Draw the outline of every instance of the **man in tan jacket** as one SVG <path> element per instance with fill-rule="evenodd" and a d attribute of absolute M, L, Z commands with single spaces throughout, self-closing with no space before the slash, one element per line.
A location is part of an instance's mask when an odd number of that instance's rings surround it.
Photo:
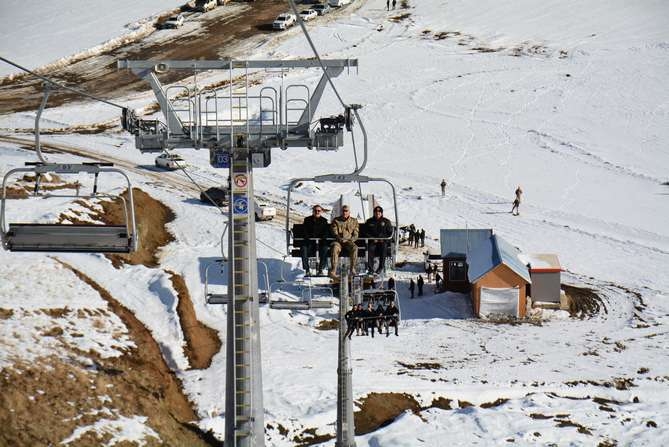
<path fill-rule="evenodd" d="M 339 256 L 343 248 L 346 249 L 351 261 L 351 273 L 355 275 L 355 269 L 357 262 L 357 254 L 358 248 L 355 242 L 358 238 L 359 234 L 359 225 L 357 220 L 350 216 L 350 208 L 346 205 L 342 205 L 342 215 L 335 218 L 331 225 L 332 232 L 336 240 L 331 244 L 331 264 L 330 277 L 337 278 L 336 274 Z"/>

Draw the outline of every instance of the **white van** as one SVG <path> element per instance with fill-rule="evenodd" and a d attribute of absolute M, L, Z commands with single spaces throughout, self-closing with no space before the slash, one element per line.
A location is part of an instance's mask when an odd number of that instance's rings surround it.
<path fill-rule="evenodd" d="M 255 213 L 255 221 L 263 221 L 272 220 L 276 215 L 276 208 L 265 204 L 260 204 L 256 199 L 254 203 Z"/>

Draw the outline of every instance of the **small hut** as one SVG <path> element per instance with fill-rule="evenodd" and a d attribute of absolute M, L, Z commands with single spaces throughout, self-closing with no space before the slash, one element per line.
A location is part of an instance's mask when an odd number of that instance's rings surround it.
<path fill-rule="evenodd" d="M 557 254 L 529 254 L 527 255 L 522 255 L 521 259 L 528 265 L 531 279 L 531 287 L 528 293 L 534 302 L 542 302 L 559 303 L 561 291 L 561 268 Z"/>
<path fill-rule="evenodd" d="M 459 292 L 468 292 L 470 288 L 467 271 L 468 254 L 482 242 L 491 238 L 493 233 L 492 229 L 440 229 L 441 256 L 443 265 L 443 277 L 445 290 Z"/>
<path fill-rule="evenodd" d="M 505 315 L 523 318 L 526 314 L 527 287 L 531 282 L 530 274 L 526 265 L 519 257 L 520 252 L 497 235 L 493 235 L 476 246 L 467 258 L 468 264 L 468 278 L 471 285 L 471 294 L 474 312 L 478 317 L 485 317 L 495 315 Z"/>

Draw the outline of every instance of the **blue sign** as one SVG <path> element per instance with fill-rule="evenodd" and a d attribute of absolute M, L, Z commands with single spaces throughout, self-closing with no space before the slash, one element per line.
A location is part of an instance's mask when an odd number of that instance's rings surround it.
<path fill-rule="evenodd" d="M 245 196 L 239 196 L 241 197 L 236 197 L 233 202 L 233 210 L 234 214 L 241 215 L 247 215 L 248 213 L 248 198 Z"/>
<path fill-rule="evenodd" d="M 221 150 L 217 150 L 212 153 L 211 161 L 211 165 L 215 168 L 230 168 L 230 155 L 228 152 Z"/>

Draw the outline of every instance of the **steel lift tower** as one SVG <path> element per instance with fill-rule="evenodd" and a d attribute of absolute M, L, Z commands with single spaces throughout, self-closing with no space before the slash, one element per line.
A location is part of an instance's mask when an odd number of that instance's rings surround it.
<path fill-rule="evenodd" d="M 130 109 L 123 109 L 122 126 L 135 136 L 137 148 L 143 152 L 161 152 L 165 150 L 187 148 L 209 150 L 211 166 L 228 169 L 231 181 L 231 193 L 229 211 L 228 256 L 230 268 L 227 297 L 209 303 L 227 304 L 225 446 L 247 447 L 264 445 L 264 428 L 257 277 L 257 268 L 253 189 L 253 169 L 269 166 L 271 159 L 271 149 L 297 147 L 319 150 L 336 150 L 343 145 L 343 132 L 352 125 L 352 110 L 348 107 L 341 115 L 317 119 L 313 115 L 328 81 L 325 72 L 312 92 L 307 85 L 284 85 L 283 72 L 292 69 L 324 68 L 330 78 L 338 76 L 343 70 L 358 67 L 357 59 L 332 60 L 244 61 L 237 60 L 145 61 L 118 61 L 118 69 L 129 69 L 150 84 L 166 121 L 139 119 Z M 180 70 L 192 73 L 196 81 L 198 72 L 213 70 L 228 70 L 227 85 L 219 88 L 204 88 L 174 85 L 163 87 L 157 76 L 171 70 Z M 250 88 L 250 78 L 267 76 L 278 72 L 281 76 L 280 87 Z M 345 441 L 338 441 L 338 445 L 347 446 L 354 445 L 352 425 L 352 404 L 348 405 Z M 348 366 L 348 382 L 350 395 L 350 366 Z"/>

